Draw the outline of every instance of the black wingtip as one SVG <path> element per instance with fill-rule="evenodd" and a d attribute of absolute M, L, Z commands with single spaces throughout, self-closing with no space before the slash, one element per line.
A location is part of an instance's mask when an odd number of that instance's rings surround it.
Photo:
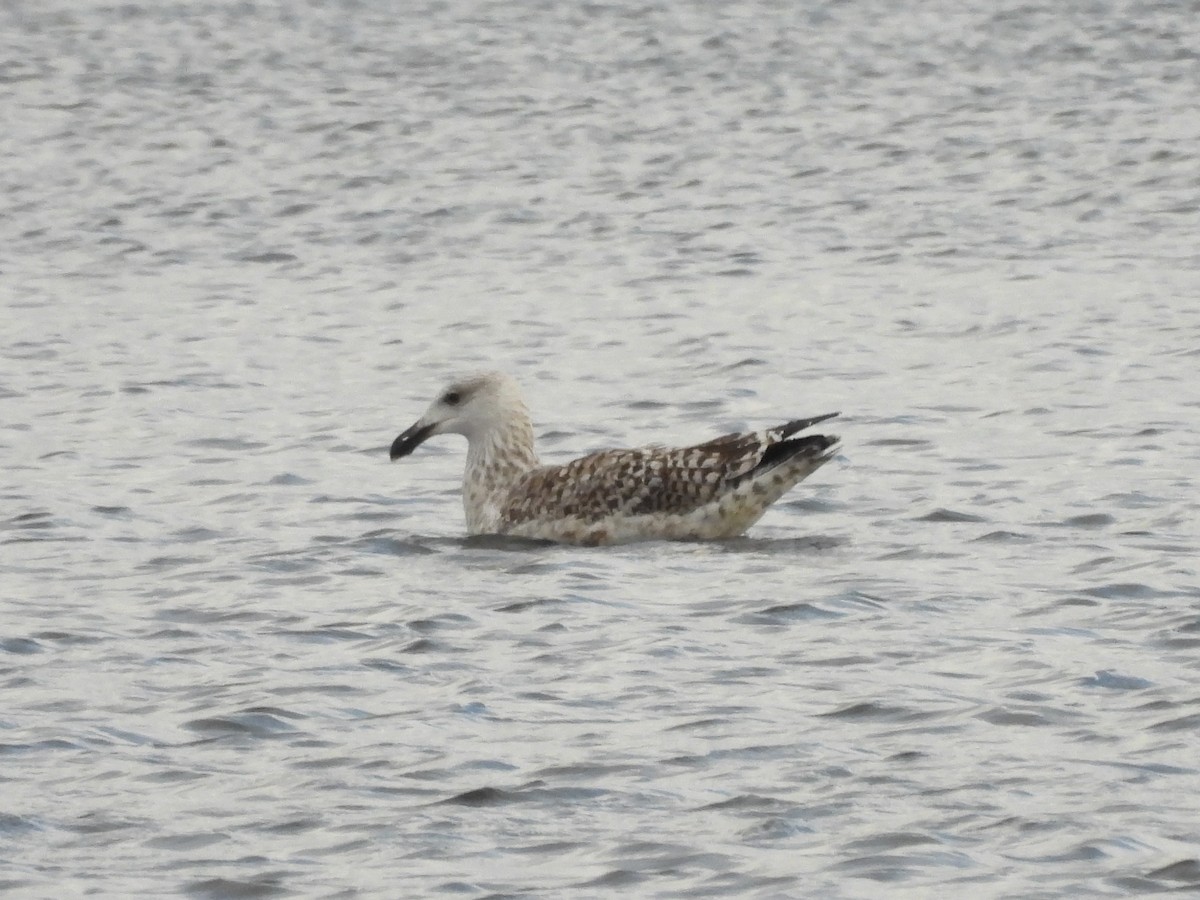
<path fill-rule="evenodd" d="M 841 439 L 836 435 L 813 434 L 781 441 L 769 447 L 751 472 L 758 473 L 770 469 L 796 457 L 804 457 L 815 460 L 822 457 L 821 462 L 827 461 L 829 455 L 822 456 L 828 451 L 833 451 Z"/>
<path fill-rule="evenodd" d="M 809 428 L 818 423 L 840 416 L 840 411 L 808 418 L 795 420 L 788 422 L 780 429 L 782 437 L 786 438 L 799 432 Z"/>

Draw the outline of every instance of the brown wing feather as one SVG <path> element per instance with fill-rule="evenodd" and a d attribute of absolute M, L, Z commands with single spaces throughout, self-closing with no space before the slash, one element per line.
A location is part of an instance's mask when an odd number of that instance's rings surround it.
<path fill-rule="evenodd" d="M 828 415 L 806 420 L 798 420 L 761 432 L 728 434 L 698 445 L 676 449 L 656 447 L 601 451 L 560 466 L 545 466 L 532 471 L 516 487 L 503 516 L 506 525 L 515 525 L 532 519 L 577 516 L 586 521 L 596 521 L 613 514 L 640 515 L 669 510 L 683 513 L 708 503 L 729 486 L 755 469 L 771 447 Z"/>
<path fill-rule="evenodd" d="M 707 468 L 704 463 L 713 455 L 655 448 L 601 451 L 562 466 L 544 467 L 533 471 L 514 489 L 510 503 L 504 512 L 505 523 L 511 525 L 542 517 L 578 516 L 585 521 L 595 521 L 617 513 L 635 515 L 654 512 L 669 508 L 683 510 L 699 506 L 716 493 L 720 486 L 720 471 Z"/>

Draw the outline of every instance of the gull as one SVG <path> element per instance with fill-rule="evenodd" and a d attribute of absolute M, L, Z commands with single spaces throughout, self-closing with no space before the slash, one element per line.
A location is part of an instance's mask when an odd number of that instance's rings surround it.
<path fill-rule="evenodd" d="M 795 435 L 839 413 L 794 420 L 762 431 L 729 434 L 682 449 L 656 446 L 598 451 L 562 465 L 541 465 L 535 451 L 533 425 L 516 381 L 506 373 L 487 372 L 456 380 L 442 391 L 419 420 L 397 437 L 390 447 L 391 461 L 407 456 L 428 439 L 443 432 L 463 435 L 469 441 L 462 493 L 469 534 L 498 534 L 591 546 L 646 540 L 715 540 L 742 535 L 781 496 L 833 457 L 840 441 L 836 435 Z"/>

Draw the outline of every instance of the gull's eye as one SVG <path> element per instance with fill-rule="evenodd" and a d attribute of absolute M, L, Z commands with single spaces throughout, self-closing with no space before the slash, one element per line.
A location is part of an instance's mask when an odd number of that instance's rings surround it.
<path fill-rule="evenodd" d="M 455 406 L 459 404 L 462 398 L 460 393 L 456 391 L 450 391 L 443 396 L 442 400 L 446 405 Z"/>

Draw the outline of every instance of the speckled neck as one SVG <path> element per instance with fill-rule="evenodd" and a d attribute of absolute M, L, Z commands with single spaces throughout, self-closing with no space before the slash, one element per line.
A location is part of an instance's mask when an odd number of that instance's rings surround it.
<path fill-rule="evenodd" d="M 463 487 L 463 498 L 468 530 L 472 534 L 496 532 L 499 528 L 501 509 L 513 486 L 525 473 L 539 466 L 534 444 L 533 428 L 527 411 L 523 406 L 518 410 L 509 410 L 504 421 L 470 437 Z"/>

